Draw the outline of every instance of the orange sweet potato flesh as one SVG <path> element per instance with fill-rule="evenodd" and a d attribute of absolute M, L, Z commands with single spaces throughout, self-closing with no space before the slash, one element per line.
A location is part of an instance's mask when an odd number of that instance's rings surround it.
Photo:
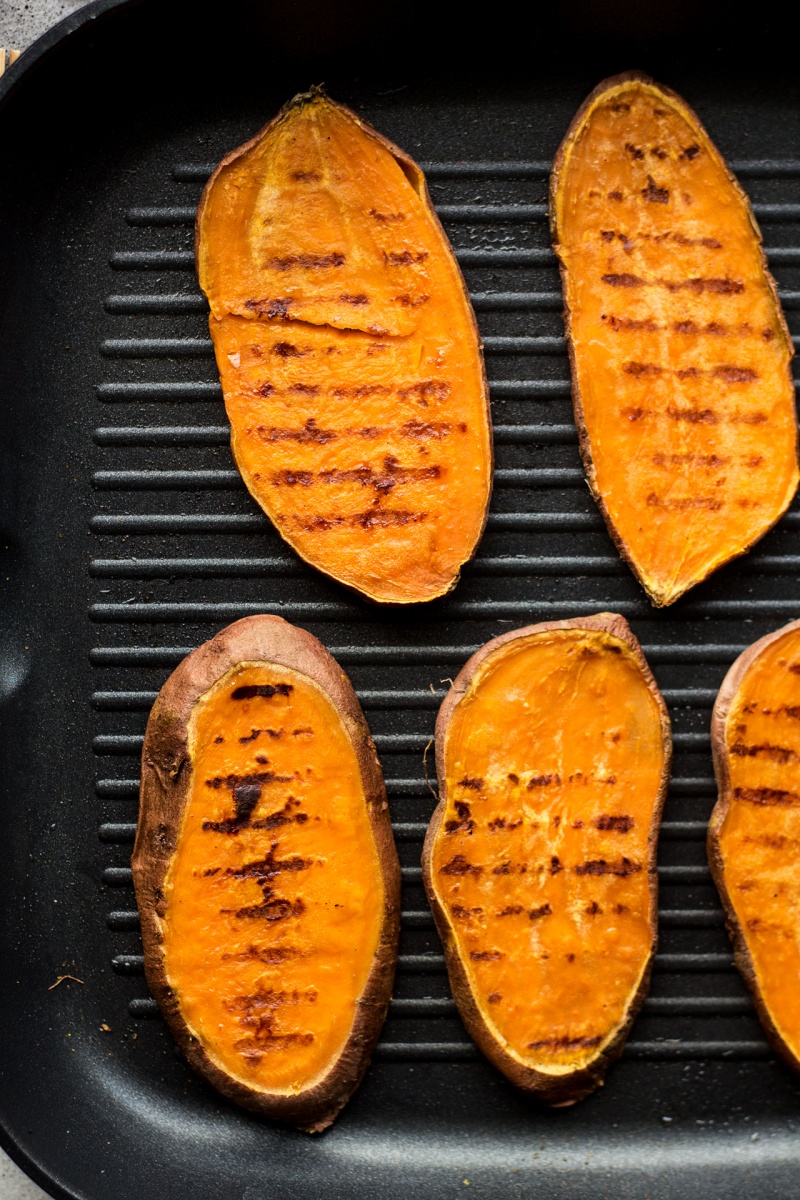
<path fill-rule="evenodd" d="M 399 874 L 382 780 L 374 750 L 349 683 L 315 639 L 275 618 L 259 617 L 240 622 L 198 651 L 171 677 L 155 706 L 145 742 L 142 811 L 133 866 L 144 936 L 148 982 L 191 1063 L 232 1100 L 313 1131 L 327 1126 L 358 1084 L 386 1011 L 394 970 L 399 912 Z"/>
<path fill-rule="evenodd" d="M 429 828 L 424 855 L 424 878 L 444 946 L 454 995 L 467 1027 L 486 1055 L 517 1085 L 552 1104 L 569 1103 L 593 1091 L 620 1050 L 647 989 L 656 936 L 655 842 L 669 770 L 671 743 L 666 708 L 636 641 L 622 617 L 608 615 L 530 627 L 491 641 L 464 667 L 441 710 L 437 725 L 437 760 L 442 799 Z"/>
<path fill-rule="evenodd" d="M 211 306 L 210 325 L 231 429 L 233 454 L 247 487 L 281 533 L 306 561 L 374 601 L 406 605 L 448 593 L 476 548 L 484 526 L 491 488 L 492 456 L 487 387 L 476 324 L 458 265 L 433 209 L 421 170 L 403 153 L 348 110 L 316 91 L 296 98 L 250 142 L 226 158 L 209 181 L 197 217 L 198 276 Z"/>
<path fill-rule="evenodd" d="M 790 365 L 793 349 L 749 203 L 694 113 L 676 94 L 637 74 L 626 74 L 601 83 L 577 114 L 557 156 L 550 189 L 553 242 L 561 262 L 573 376 L 573 396 L 588 480 L 620 550 L 655 604 L 667 605 L 724 563 L 748 550 L 785 512 L 798 486 L 797 427 Z"/>
<path fill-rule="evenodd" d="M 795 622 L 752 645 L 731 668 L 716 699 L 711 736 L 720 795 L 709 826 L 709 861 L 725 908 L 738 966 L 752 994 L 765 1029 L 776 1049 L 794 1069 L 800 1071 L 800 875 L 797 870 L 800 859 L 800 622 Z"/>

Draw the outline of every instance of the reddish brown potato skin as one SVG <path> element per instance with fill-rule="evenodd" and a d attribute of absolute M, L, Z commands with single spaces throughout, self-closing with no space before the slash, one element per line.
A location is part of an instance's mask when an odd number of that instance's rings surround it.
<path fill-rule="evenodd" d="M 143 745 L 140 814 L 132 860 L 133 878 L 141 921 L 147 983 L 174 1037 L 193 1069 L 227 1098 L 259 1114 L 313 1133 L 329 1126 L 361 1082 L 386 1015 L 395 973 L 400 920 L 400 873 L 382 774 L 375 749 L 355 693 L 340 667 L 317 639 L 276 616 L 260 615 L 237 621 L 186 657 L 165 683 L 151 713 Z M 220 1070 L 188 1028 L 166 974 L 159 917 L 163 909 L 164 883 L 177 842 L 184 810 L 190 795 L 191 770 L 187 737 L 192 710 L 200 698 L 236 663 L 265 660 L 305 674 L 325 691 L 348 729 L 360 769 L 369 818 L 383 879 L 385 905 L 379 942 L 346 1047 L 327 1075 L 316 1086 L 292 1096 L 268 1093 L 248 1087 Z"/>
<path fill-rule="evenodd" d="M 622 1052 L 634 1021 L 648 992 L 657 941 L 657 876 L 655 868 L 658 831 L 670 773 L 672 740 L 667 710 L 637 640 L 624 619 L 616 614 L 604 613 L 589 617 L 543 623 L 510 632 L 488 642 L 468 662 L 456 678 L 439 711 L 436 726 L 436 761 L 441 799 L 432 817 L 425 840 L 422 861 L 424 884 L 444 950 L 450 984 L 460 1015 L 470 1035 L 487 1058 L 517 1087 L 545 1103 L 557 1107 L 570 1105 L 587 1096 L 602 1084 L 609 1068 Z M 626 1015 L 613 1040 L 588 1067 L 558 1078 L 526 1067 L 505 1051 L 492 1034 L 476 1001 L 452 934 L 450 922 L 442 908 L 432 882 L 432 861 L 435 842 L 440 832 L 447 804 L 447 787 L 444 750 L 446 732 L 455 708 L 468 689 L 473 677 L 486 658 L 501 646 L 536 633 L 558 629 L 597 630 L 606 632 L 626 642 L 631 649 L 660 708 L 664 753 L 664 765 L 647 841 L 651 903 L 651 939 L 649 959 L 636 992 L 630 1000 Z"/>
<path fill-rule="evenodd" d="M 764 651 L 785 634 L 800 629 L 799 619 L 754 642 L 733 664 L 721 685 L 712 714 L 711 740 L 715 774 L 718 788 L 718 799 L 713 810 L 708 829 L 707 846 L 709 864 L 725 913 L 727 929 L 733 945 L 735 963 L 751 995 L 761 1023 L 773 1048 L 792 1069 L 800 1074 L 800 1060 L 779 1034 L 759 986 L 755 965 L 726 884 L 721 843 L 721 832 L 733 798 L 728 754 L 726 746 L 725 727 L 729 711 L 747 671 Z"/>

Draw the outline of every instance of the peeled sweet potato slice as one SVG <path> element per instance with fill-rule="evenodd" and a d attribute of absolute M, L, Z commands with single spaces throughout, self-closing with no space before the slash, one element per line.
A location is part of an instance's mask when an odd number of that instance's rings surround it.
<path fill-rule="evenodd" d="M 794 1069 L 800 1071 L 800 851 L 800 621 L 796 621 L 754 643 L 731 667 L 718 694 L 712 717 L 712 745 L 719 796 L 708 828 L 709 863 L 724 906 L 738 968 L 751 992 L 761 1021 L 774 1047 Z"/>
<path fill-rule="evenodd" d="M 667 605 L 726 562 L 746 552 L 785 512 L 798 486 L 797 427 L 790 363 L 793 349 L 750 204 L 694 113 L 674 92 L 632 72 L 604 81 L 588 98 L 573 121 L 556 158 L 551 179 L 551 234 L 561 263 L 576 419 L 588 481 L 619 548 L 655 605 Z"/>
<path fill-rule="evenodd" d="M 423 860 L 424 881 L 444 947 L 452 990 L 466 1027 L 484 1053 L 514 1084 L 551 1104 L 571 1103 L 593 1091 L 620 1052 L 647 990 L 656 939 L 657 903 L 656 840 L 671 758 L 670 724 L 664 703 L 637 642 L 623 618 L 606 615 L 531 626 L 490 641 L 465 665 L 440 709 L 435 733 L 440 799 L 426 837 Z"/>
<path fill-rule="evenodd" d="M 255 138 L 225 158 L 207 184 L 197 217 L 197 271 L 211 308 L 210 324 L 232 435 L 232 451 L 246 485 L 282 535 L 306 561 L 374 601 L 406 605 L 448 593 L 475 550 L 484 526 L 491 488 L 492 456 L 488 398 L 479 337 L 464 281 L 429 198 L 423 174 L 411 159 L 349 111 L 317 90 L 296 98 Z"/>
<path fill-rule="evenodd" d="M 132 865 L 143 936 L 147 982 L 190 1065 L 226 1096 L 247 1108 L 313 1132 L 328 1126 L 359 1084 L 385 1016 L 394 975 L 399 927 L 399 870 L 380 767 L 358 701 L 340 668 L 316 639 L 276 617 L 256 616 L 237 622 L 187 657 L 163 686 L 149 720 L 143 749 L 140 817 Z"/>

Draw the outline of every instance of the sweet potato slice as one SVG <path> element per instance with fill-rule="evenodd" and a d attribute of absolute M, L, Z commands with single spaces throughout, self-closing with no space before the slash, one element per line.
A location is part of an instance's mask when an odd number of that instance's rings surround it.
<path fill-rule="evenodd" d="M 488 395 L 477 328 L 461 272 L 432 206 L 422 172 L 411 159 L 348 110 L 316 90 L 296 98 L 251 141 L 224 159 L 206 187 L 196 220 L 198 277 L 211 306 L 210 326 L 232 431 L 232 451 L 247 487 L 287 541 L 309 563 L 374 601 L 405 605 L 442 596 L 455 585 L 461 566 L 473 556 L 485 523 L 491 488 L 492 456 Z"/>
<path fill-rule="evenodd" d="M 435 733 L 440 799 L 426 837 L 423 860 L 424 881 L 444 946 L 452 990 L 466 1027 L 484 1053 L 514 1084 L 551 1104 L 571 1103 L 593 1091 L 620 1052 L 647 990 L 656 940 L 657 904 L 656 841 L 671 759 L 671 734 L 666 708 L 637 642 L 623 617 L 605 615 L 531 626 L 490 641 L 465 665 L 440 709 Z"/>
<path fill-rule="evenodd" d="M 731 667 L 718 694 L 712 717 L 712 745 L 719 795 L 708 829 L 709 863 L 724 907 L 738 967 L 754 999 L 759 1016 L 772 1045 L 794 1069 L 800 1071 L 800 847 L 800 621 L 796 621 L 755 642 Z"/>
<path fill-rule="evenodd" d="M 555 160 L 551 182 L 551 227 L 563 277 L 566 327 L 572 364 L 574 406 L 587 478 L 618 547 L 656 606 L 667 605 L 729 560 L 746 552 L 784 514 L 798 486 L 797 425 L 790 365 L 793 349 L 750 205 L 693 111 L 675 93 L 634 72 L 606 80 L 590 95 L 574 119 Z"/>
<path fill-rule="evenodd" d="M 256 616 L 237 622 L 187 657 L 163 686 L 149 720 L 143 749 L 140 817 L 132 865 L 143 936 L 147 982 L 190 1065 L 225 1096 L 248 1108 L 315 1133 L 330 1124 L 360 1082 L 385 1016 L 394 975 L 399 927 L 399 872 L 382 775 L 364 718 L 347 678 L 317 639 L 274 616 Z"/>

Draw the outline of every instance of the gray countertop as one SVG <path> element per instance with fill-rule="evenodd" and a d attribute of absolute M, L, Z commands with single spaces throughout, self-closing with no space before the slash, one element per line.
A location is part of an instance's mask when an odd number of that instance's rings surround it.
<path fill-rule="evenodd" d="M 6 49 L 13 48 L 23 51 L 49 28 L 66 16 L 84 5 L 89 0 L 0 0 L 0 46 Z M 0 1200 L 45 1200 L 46 1194 L 34 1183 L 0 1150 Z"/>

